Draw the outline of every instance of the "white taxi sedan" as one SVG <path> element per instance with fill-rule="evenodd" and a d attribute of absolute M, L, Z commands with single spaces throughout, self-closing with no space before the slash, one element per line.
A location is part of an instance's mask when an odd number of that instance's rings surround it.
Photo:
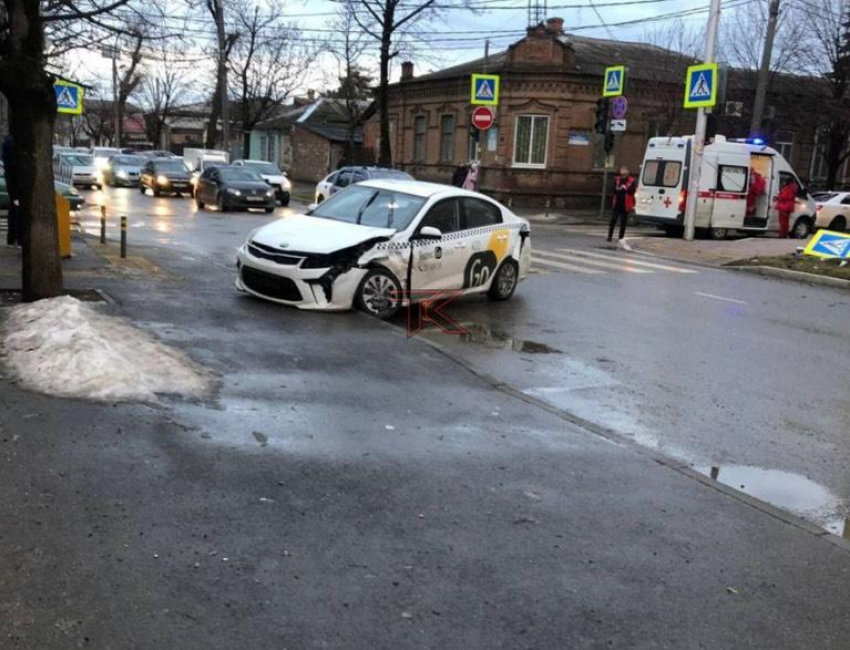
<path fill-rule="evenodd" d="M 507 300 L 512 296 L 519 281 L 526 277 L 531 266 L 530 224 L 488 197 L 449 186 L 407 180 L 374 180 L 356 184 L 332 196 L 305 215 L 286 217 L 253 231 L 238 252 L 236 287 L 258 297 L 304 309 L 345 310 L 355 307 L 380 318 L 388 318 L 410 300 L 425 299 L 441 291 L 457 291 L 467 294 L 485 292 L 494 300 Z"/>
<path fill-rule="evenodd" d="M 816 205 L 816 227 L 840 232 L 847 231 L 850 223 L 850 192 L 821 192 L 812 195 Z"/>

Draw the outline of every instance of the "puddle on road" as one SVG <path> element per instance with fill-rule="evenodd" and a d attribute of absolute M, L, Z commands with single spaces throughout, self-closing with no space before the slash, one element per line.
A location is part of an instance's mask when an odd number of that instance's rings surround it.
<path fill-rule="evenodd" d="M 808 520 L 837 535 L 850 539 L 850 522 L 839 514 L 842 509 L 841 499 L 831 492 L 825 487 L 801 475 L 774 469 L 767 469 L 753 466 L 731 465 L 722 466 L 695 466 L 694 469 L 722 483 Z"/>
<path fill-rule="evenodd" d="M 538 354 L 560 354 L 561 351 L 539 342 L 516 338 L 504 332 L 490 328 L 480 323 L 471 323 L 459 323 L 467 332 L 456 336 L 456 340 L 464 343 L 477 345 L 491 349 L 510 350 L 521 353 Z M 440 334 L 438 330 L 427 332 L 431 334 Z"/>

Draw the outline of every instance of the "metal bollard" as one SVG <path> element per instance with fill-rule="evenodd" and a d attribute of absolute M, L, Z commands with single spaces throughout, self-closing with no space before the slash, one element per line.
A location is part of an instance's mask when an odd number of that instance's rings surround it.
<path fill-rule="evenodd" d="M 545 216 L 548 218 L 551 204 L 551 197 L 547 197 L 546 204 Z"/>
<path fill-rule="evenodd" d="M 106 206 L 101 204 L 100 208 L 101 212 L 100 223 L 100 243 L 105 245 L 106 241 Z"/>
<path fill-rule="evenodd" d="M 121 216 L 121 227 L 120 250 L 120 258 L 127 258 L 127 216 Z"/>

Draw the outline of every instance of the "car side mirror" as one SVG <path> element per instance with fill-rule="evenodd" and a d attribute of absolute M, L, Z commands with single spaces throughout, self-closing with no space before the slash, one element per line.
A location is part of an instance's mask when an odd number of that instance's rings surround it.
<path fill-rule="evenodd" d="M 438 228 L 431 226 L 425 226 L 419 231 L 418 236 L 419 239 L 433 239 L 438 240 L 442 238 L 442 232 Z"/>

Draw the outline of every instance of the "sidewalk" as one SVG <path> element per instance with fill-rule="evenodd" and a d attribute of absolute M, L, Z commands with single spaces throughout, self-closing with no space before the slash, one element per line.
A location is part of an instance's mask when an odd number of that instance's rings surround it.
<path fill-rule="evenodd" d="M 661 235 L 657 237 L 627 237 L 624 241 L 631 250 L 647 253 L 679 261 L 715 266 L 723 266 L 734 261 L 762 256 L 776 256 L 794 253 L 798 247 L 805 246 L 807 240 L 754 237 L 718 241 L 697 239 L 692 241 Z"/>

